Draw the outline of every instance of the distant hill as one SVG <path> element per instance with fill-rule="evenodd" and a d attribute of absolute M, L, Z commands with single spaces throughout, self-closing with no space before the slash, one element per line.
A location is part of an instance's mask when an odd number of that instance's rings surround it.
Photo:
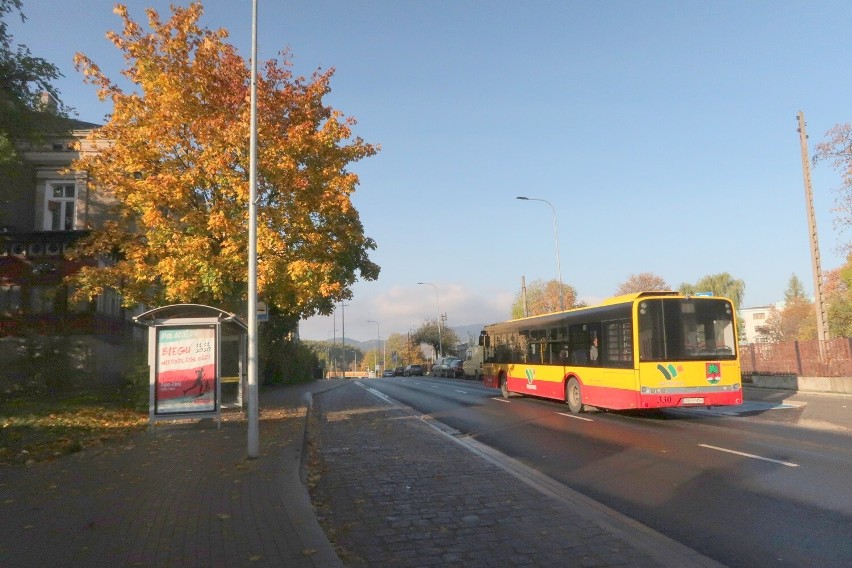
<path fill-rule="evenodd" d="M 484 324 L 468 324 L 460 326 L 451 326 L 451 328 L 456 334 L 462 343 L 476 342 L 480 333 L 484 327 Z M 377 343 L 376 339 L 365 341 L 359 341 L 346 337 L 345 340 L 346 345 L 358 348 L 363 352 L 367 352 L 376 348 Z M 340 346 L 342 341 L 339 336 L 333 341 Z M 331 338 L 326 341 L 331 343 Z"/>

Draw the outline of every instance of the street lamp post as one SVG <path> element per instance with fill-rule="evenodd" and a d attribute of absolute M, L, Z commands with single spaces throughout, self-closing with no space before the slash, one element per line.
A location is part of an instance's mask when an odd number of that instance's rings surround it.
<path fill-rule="evenodd" d="M 378 365 L 377 361 L 379 349 L 381 345 L 379 326 L 378 322 L 374 320 L 367 320 L 368 323 L 375 323 L 377 326 L 377 341 L 376 354 L 374 360 L 374 367 L 378 377 Z"/>
<path fill-rule="evenodd" d="M 247 340 L 248 344 L 247 363 L 247 382 L 248 390 L 247 413 L 247 454 L 250 459 L 258 458 L 260 448 L 259 429 L 258 384 L 258 346 L 257 323 L 257 18 L 257 0 L 253 0 L 252 8 L 250 111 L 249 202 L 249 237 L 247 288 Z"/>
<path fill-rule="evenodd" d="M 434 283 L 426 282 L 418 282 L 417 285 L 427 285 L 432 286 L 435 290 L 436 299 L 436 303 L 438 314 L 437 323 L 438 327 L 439 347 L 439 351 L 441 357 L 443 353 L 442 345 L 441 322 L 441 314 L 438 297 L 438 291 L 437 287 Z"/>
<path fill-rule="evenodd" d="M 555 209 L 549 201 L 539 198 L 532 198 L 524 196 L 519 196 L 515 198 L 519 200 L 536 201 L 545 202 L 551 209 L 553 213 L 553 223 L 555 239 L 556 249 L 557 273 L 558 273 L 559 288 L 560 310 L 564 311 L 565 307 L 564 304 L 564 297 L 561 270 L 559 248 L 559 243 L 557 229 L 557 218 Z"/>

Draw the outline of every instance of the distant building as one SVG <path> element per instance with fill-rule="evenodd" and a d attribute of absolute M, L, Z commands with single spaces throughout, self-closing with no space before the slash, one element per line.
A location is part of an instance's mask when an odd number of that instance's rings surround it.
<path fill-rule="evenodd" d="M 772 341 L 766 329 L 766 325 L 769 318 L 770 313 L 774 306 L 771 305 L 748 308 L 743 308 L 738 310 L 743 322 L 743 328 L 739 330 L 740 336 L 740 342 L 745 344 L 756 343 L 764 343 Z"/>

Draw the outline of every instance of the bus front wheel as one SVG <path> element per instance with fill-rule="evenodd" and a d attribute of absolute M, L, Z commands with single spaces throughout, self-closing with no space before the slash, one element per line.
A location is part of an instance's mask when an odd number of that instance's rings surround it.
<path fill-rule="evenodd" d="M 566 384 L 566 399 L 565 401 L 568 406 L 571 413 L 578 413 L 582 412 L 583 408 L 581 393 L 581 387 L 579 381 L 575 378 L 572 377 Z"/>

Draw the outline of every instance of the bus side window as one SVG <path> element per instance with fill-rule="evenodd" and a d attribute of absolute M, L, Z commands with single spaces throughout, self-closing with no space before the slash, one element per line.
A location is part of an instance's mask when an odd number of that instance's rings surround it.
<path fill-rule="evenodd" d="M 555 345 L 555 352 L 558 353 L 558 359 L 554 362 L 558 362 L 559 364 L 566 365 L 569 363 L 569 348 L 568 343 L 560 343 Z"/>
<path fill-rule="evenodd" d="M 580 324 L 569 327 L 569 332 L 571 352 L 571 363 L 575 365 L 580 365 L 587 366 L 591 365 L 596 366 L 600 365 L 600 323 L 592 323 L 590 324 Z"/>

